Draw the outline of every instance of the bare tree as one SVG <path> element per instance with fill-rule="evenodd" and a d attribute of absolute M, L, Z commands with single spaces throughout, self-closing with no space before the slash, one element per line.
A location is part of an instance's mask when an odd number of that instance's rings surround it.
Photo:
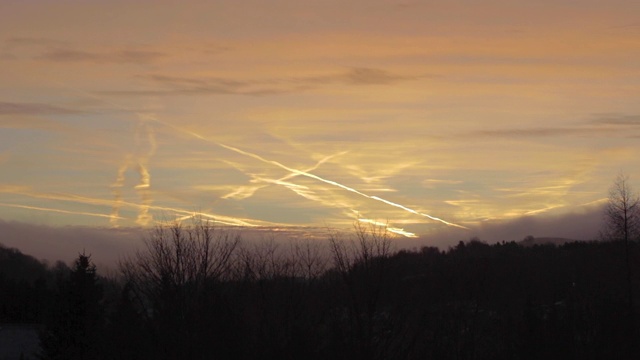
<path fill-rule="evenodd" d="M 628 242 L 636 240 L 640 234 L 640 199 L 634 191 L 629 183 L 629 177 L 619 173 L 610 189 L 608 203 L 605 210 L 605 235 L 612 240 L 621 240 L 628 244 Z"/>
<path fill-rule="evenodd" d="M 627 288 L 629 319 L 633 320 L 634 306 L 632 284 L 632 272 L 629 246 L 631 241 L 637 240 L 640 233 L 640 199 L 629 184 L 629 177 L 621 173 L 616 178 L 609 191 L 609 196 L 608 203 L 605 209 L 605 213 L 604 234 L 606 238 L 623 242 L 625 247 L 625 256 L 627 283 Z"/>
<path fill-rule="evenodd" d="M 286 260 L 281 248 L 274 238 L 270 238 L 257 243 L 247 246 L 240 247 L 238 253 L 238 260 L 235 271 L 237 279 L 253 281 L 262 280 L 271 280 L 289 275 L 291 266 Z"/>
<path fill-rule="evenodd" d="M 129 258 L 120 262 L 120 270 L 142 306 L 146 308 L 156 300 L 162 298 L 162 293 L 170 289 L 182 292 L 197 293 L 203 290 L 208 283 L 226 278 L 230 275 L 232 258 L 240 241 L 239 237 L 214 228 L 210 222 L 201 219 L 197 219 L 192 223 L 186 226 L 180 223 L 176 223 L 169 225 L 158 225 L 145 240 L 145 248 L 137 252 L 133 258 Z"/>
<path fill-rule="evenodd" d="M 391 242 L 386 226 L 365 226 L 358 221 L 354 226 L 355 234 L 353 239 L 345 240 L 338 235 L 333 235 L 329 238 L 330 248 L 333 258 L 334 269 L 340 274 L 348 297 L 348 314 L 352 349 L 354 358 L 367 359 L 380 358 L 383 350 L 384 335 L 378 330 L 379 304 L 383 283 L 387 260 L 392 255 Z"/>
<path fill-rule="evenodd" d="M 308 239 L 304 239 L 291 244 L 289 255 L 296 268 L 296 275 L 307 280 L 314 280 L 320 277 L 327 269 L 328 260 L 326 256 L 326 249 L 323 248 L 321 243 L 315 240 Z"/>

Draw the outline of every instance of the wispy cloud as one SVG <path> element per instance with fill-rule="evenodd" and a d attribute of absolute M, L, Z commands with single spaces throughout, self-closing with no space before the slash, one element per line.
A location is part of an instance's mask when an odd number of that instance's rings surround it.
<path fill-rule="evenodd" d="M 616 127 L 621 128 L 636 127 L 640 127 L 640 115 L 630 115 L 608 114 L 604 114 L 600 115 L 597 115 L 596 119 L 592 120 L 591 122 L 597 125 L 603 125 Z"/>
<path fill-rule="evenodd" d="M 150 63 L 160 59 L 167 55 L 157 51 L 139 50 L 123 49 L 125 50 L 104 51 L 100 52 L 96 51 L 79 50 L 71 48 L 60 48 L 56 49 L 50 49 L 35 57 L 38 59 L 59 62 L 81 62 L 104 63 Z"/>
<path fill-rule="evenodd" d="M 463 183 L 463 181 L 462 180 L 442 179 L 426 179 L 424 180 L 423 180 L 422 184 L 427 187 L 433 187 L 439 185 L 457 185 Z"/>
<path fill-rule="evenodd" d="M 640 130 L 640 115 L 604 115 L 597 115 L 595 119 L 577 122 L 569 126 L 544 126 L 538 127 L 516 128 L 486 129 L 475 131 L 468 136 L 491 137 L 523 138 L 577 136 L 598 136 L 621 133 L 625 136 L 630 136 L 629 130 Z"/>
<path fill-rule="evenodd" d="M 62 41 L 45 37 L 12 37 L 5 40 L 4 45 L 4 52 L 5 56 L 15 59 L 22 58 L 29 58 L 37 60 L 56 62 L 69 62 L 73 63 L 78 62 L 101 63 L 127 63 L 146 64 L 154 62 L 167 56 L 167 54 L 160 51 L 126 47 L 101 49 L 99 48 L 81 48 L 67 41 Z"/>
<path fill-rule="evenodd" d="M 216 95 L 240 95 L 259 96 L 283 94 L 310 90 L 332 84 L 359 85 L 391 85 L 403 81 L 418 79 L 422 76 L 409 76 L 399 75 L 383 69 L 356 67 L 352 67 L 343 72 L 331 73 L 317 76 L 283 77 L 260 79 L 238 79 L 218 77 L 206 77 L 180 76 L 160 74 L 140 75 L 138 77 L 146 80 L 153 86 L 149 89 L 105 91 L 101 93 L 113 95 L 201 95 L 205 94 Z"/>
<path fill-rule="evenodd" d="M 604 133 L 610 133 L 616 130 L 611 129 L 596 127 L 578 127 L 574 128 L 570 127 L 533 127 L 531 128 L 511 128 L 503 129 L 481 130 L 471 133 L 470 136 L 493 137 L 506 137 L 510 138 L 525 137 L 543 137 L 566 136 L 589 135 L 601 135 Z"/>
<path fill-rule="evenodd" d="M 11 60 L 15 60 L 21 58 L 25 51 L 29 53 L 34 50 L 37 51 L 43 48 L 59 46 L 68 46 L 67 42 L 52 39 L 45 37 L 12 37 L 5 39 L 0 59 Z"/>
<path fill-rule="evenodd" d="M 10 102 L 4 102 L 0 101 L 0 115 L 59 115 L 76 114 L 81 113 L 81 111 L 44 103 Z"/>
<path fill-rule="evenodd" d="M 402 81 L 414 79 L 417 77 L 411 77 L 398 75 L 385 70 L 372 68 L 367 68 L 353 67 L 341 77 L 348 83 L 356 85 L 384 85 L 393 84 Z"/>
<path fill-rule="evenodd" d="M 86 112 L 65 107 L 43 103 L 32 103 L 0 102 L 0 128 L 23 129 L 34 129 L 52 131 L 75 131 L 75 129 L 69 127 L 57 120 L 50 118 L 51 116 L 70 115 L 79 115 L 86 114 Z"/>
<path fill-rule="evenodd" d="M 62 41 L 45 37 L 10 37 L 5 40 L 5 46 L 8 47 L 36 46 L 67 46 L 69 43 L 65 41 Z"/>
<path fill-rule="evenodd" d="M 410 167 L 416 165 L 417 161 L 405 161 L 396 163 L 382 165 L 378 162 L 375 162 L 372 166 L 370 163 L 366 170 L 362 164 L 354 164 L 350 163 L 343 166 L 350 174 L 360 179 L 364 183 L 370 186 L 376 185 Z M 388 189 L 391 191 L 396 191 L 392 189 Z"/>

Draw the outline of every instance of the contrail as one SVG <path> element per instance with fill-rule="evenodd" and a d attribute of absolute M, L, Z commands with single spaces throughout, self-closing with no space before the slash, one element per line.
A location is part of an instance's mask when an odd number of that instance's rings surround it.
<path fill-rule="evenodd" d="M 379 201 L 406 211 L 444 224 L 450 226 L 468 230 L 468 228 L 421 212 L 376 196 L 371 196 L 347 186 L 331 180 L 325 179 L 310 172 L 294 169 L 273 160 L 269 160 L 258 155 L 209 139 L 197 133 L 177 126 L 154 117 L 149 117 L 138 112 L 133 112 L 139 116 L 144 117 L 173 129 L 209 143 L 212 143 L 229 150 L 245 156 L 253 158 L 262 162 L 276 166 L 288 171 L 293 175 L 298 176 L 303 176 L 317 180 L 373 200 Z M 124 108 L 109 101 L 99 98 L 92 94 L 88 95 L 118 108 Z"/>
<path fill-rule="evenodd" d="M 311 178 L 346 190 L 367 198 L 385 203 L 392 206 L 397 207 L 411 213 L 428 218 L 432 220 L 440 222 L 447 225 L 469 230 L 467 227 L 446 221 L 442 219 L 426 214 L 417 211 L 407 207 L 376 196 L 371 196 L 352 188 L 334 181 L 326 179 L 311 173 L 291 168 L 276 161 L 266 159 L 260 156 L 231 146 L 215 142 L 220 146 L 235 152 L 258 160 L 262 162 L 274 165 L 295 174 Z"/>
<path fill-rule="evenodd" d="M 76 88 L 72 88 L 58 81 L 59 85 L 82 96 L 92 98 L 120 109 L 133 113 L 138 117 L 139 121 L 135 136 L 135 140 L 137 147 L 134 152 L 136 156 L 136 169 L 140 176 L 140 182 L 134 188 L 141 198 L 141 204 L 136 222 L 140 225 L 146 225 L 153 219 L 149 213 L 150 205 L 152 201 L 150 190 L 150 173 L 147 166 L 149 158 L 154 155 L 157 147 L 156 143 L 155 134 L 152 129 L 146 122 L 146 119 L 168 125 L 160 121 L 151 114 L 133 111 L 97 95 Z M 118 169 L 116 180 L 111 186 L 114 197 L 114 203 L 112 207 L 110 222 L 114 228 L 118 226 L 119 213 L 122 202 L 122 191 L 121 189 L 124 185 L 126 171 L 134 162 L 132 154 L 130 154 L 125 157 L 124 161 Z M 147 152 L 141 155 L 139 153 L 139 147 L 145 133 L 149 147 Z"/>
<path fill-rule="evenodd" d="M 231 198 L 238 199 L 244 199 L 250 197 L 255 194 L 256 191 L 265 187 L 269 185 L 261 185 L 257 186 L 250 187 L 246 186 L 241 186 L 236 190 L 226 195 L 222 196 L 223 199 Z M 309 172 L 314 170 L 334 157 L 341 156 L 347 153 L 347 151 L 343 151 L 338 153 L 327 156 L 318 161 L 315 165 L 303 171 L 305 172 Z M 273 183 L 283 182 L 292 178 L 296 177 L 301 175 L 294 173 L 290 172 L 290 173 L 276 180 L 266 181 Z M 258 180 L 256 176 L 251 175 L 254 179 Z M 259 180 L 263 181 L 266 179 L 261 179 Z M 241 169 L 238 170 L 242 171 Z"/>
<path fill-rule="evenodd" d="M 287 224 L 275 223 L 257 220 L 245 219 L 213 214 L 199 211 L 190 211 L 178 208 L 149 205 L 151 210 L 172 212 L 181 216 L 201 216 L 205 218 L 210 219 L 214 222 L 230 226 L 249 227 L 272 226 L 291 226 Z M 72 194 L 48 193 L 43 193 L 28 191 L 23 187 L 0 187 L 0 192 L 16 194 L 35 198 L 79 203 L 103 206 L 113 206 L 115 202 L 113 200 L 109 200 L 86 197 Z M 144 205 L 129 202 L 121 201 L 120 205 L 140 210 Z M 114 214 L 108 215 L 102 214 L 104 217 L 111 218 Z M 253 222 L 262 223 L 257 224 Z"/>
<path fill-rule="evenodd" d="M 461 225 L 449 222 L 444 220 L 415 210 L 407 207 L 376 196 L 371 196 L 352 188 L 334 181 L 323 178 L 312 173 L 295 169 L 287 166 L 277 161 L 264 158 L 262 156 L 249 152 L 240 149 L 235 147 L 211 140 L 201 135 L 189 130 L 183 129 L 167 122 L 155 119 L 160 123 L 209 143 L 212 143 L 229 150 L 245 156 L 253 158 L 264 163 L 270 164 L 288 171 L 294 175 L 303 176 L 317 180 L 373 200 L 379 201 L 392 206 L 399 208 L 416 215 L 422 216 L 449 226 L 456 227 L 468 230 L 468 228 Z"/>
<path fill-rule="evenodd" d="M 347 204 L 343 203 L 327 201 L 316 195 L 306 186 L 282 181 L 280 179 L 276 180 L 255 177 L 256 180 L 277 184 L 285 187 L 303 197 L 312 201 L 318 202 L 324 205 L 334 207 L 339 207 L 350 210 L 353 214 L 358 214 L 360 213 Z M 404 230 L 404 229 L 391 226 L 389 224 L 380 222 L 370 219 L 360 217 L 356 215 L 356 220 L 360 222 L 367 223 L 383 227 L 388 231 L 394 234 L 401 235 L 410 238 L 417 238 L 416 234 Z"/>
<path fill-rule="evenodd" d="M 124 162 L 118 169 L 116 180 L 111 186 L 114 197 L 114 201 L 111 214 L 110 222 L 113 227 L 118 227 L 119 212 L 121 207 L 122 199 L 122 192 L 121 188 L 124 186 L 125 178 L 125 173 L 128 168 L 129 164 L 131 160 L 129 155 L 127 155 Z"/>
<path fill-rule="evenodd" d="M 154 129 L 146 121 L 155 121 L 156 119 L 155 115 L 151 114 L 143 114 L 140 116 L 140 120 L 136 137 L 138 142 L 138 146 L 141 147 L 145 136 L 148 148 L 139 158 L 138 163 L 138 170 L 140 177 L 140 183 L 134 187 L 141 198 L 141 202 L 142 206 L 138 215 L 136 222 L 141 225 L 146 225 L 153 219 L 149 213 L 150 206 L 153 202 L 150 191 L 151 181 L 151 176 L 148 167 L 149 159 L 156 153 L 157 145 Z"/>
<path fill-rule="evenodd" d="M 571 205 L 567 204 L 551 206 L 541 209 L 528 211 L 523 214 L 525 215 L 535 215 L 537 214 L 546 212 L 550 210 L 559 208 L 572 206 L 573 207 L 580 207 L 587 206 L 608 201 L 608 198 L 603 198 L 596 200 L 585 203 L 575 205 Z"/>
<path fill-rule="evenodd" d="M 0 203 L 0 206 L 12 207 L 17 208 L 21 208 L 25 209 L 43 211 L 60 213 L 69 214 L 89 216 L 109 218 L 112 218 L 112 215 L 96 213 L 84 212 L 72 211 L 59 209 L 40 207 L 22 205 L 5 203 Z"/>
<path fill-rule="evenodd" d="M 360 222 L 372 224 L 376 226 L 380 226 L 385 228 L 390 232 L 407 237 L 411 238 L 415 238 L 418 236 L 414 233 L 408 232 L 401 228 L 392 227 L 385 223 L 379 222 L 371 219 L 361 218 L 356 219 Z"/>
<path fill-rule="evenodd" d="M 439 218 L 423 213 L 417 211 L 396 203 L 380 198 L 376 196 L 367 196 L 370 198 L 375 200 L 380 201 L 389 205 L 397 207 L 414 214 L 421 216 L 426 217 L 433 220 L 441 222 L 447 225 L 464 229 L 469 230 L 468 228 L 454 223 L 449 222 Z"/>
<path fill-rule="evenodd" d="M 140 198 L 141 205 L 138 210 L 138 215 L 135 223 L 144 226 L 152 221 L 152 217 L 149 213 L 150 207 L 153 201 L 151 195 L 150 189 L 151 183 L 151 177 L 148 167 L 148 161 L 155 153 L 157 149 L 155 134 L 152 127 L 148 123 L 148 121 L 158 121 L 152 114 L 135 113 L 139 119 L 135 134 L 135 141 L 136 147 L 133 153 L 127 155 L 118 170 L 116 181 L 111 187 L 114 195 L 114 204 L 112 210 L 112 217 L 110 221 L 113 227 L 118 227 L 117 221 L 122 201 L 122 188 L 124 185 L 126 172 L 131 166 L 135 164 L 135 168 L 139 175 L 139 182 L 134 188 Z M 142 150 L 146 146 L 146 151 Z"/>

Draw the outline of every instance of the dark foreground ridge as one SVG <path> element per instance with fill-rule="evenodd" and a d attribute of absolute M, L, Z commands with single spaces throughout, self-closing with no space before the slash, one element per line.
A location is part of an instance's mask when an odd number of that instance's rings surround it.
<path fill-rule="evenodd" d="M 59 263 L 49 268 L 14 249 L 0 248 L 0 324 L 22 324 L 2 327 L 31 333 L 39 332 L 40 348 L 22 349 L 21 358 L 34 358 L 33 350 L 45 359 L 634 359 L 638 358 L 638 302 L 629 310 L 625 245 L 621 242 L 572 242 L 561 245 L 533 245 L 525 247 L 513 242 L 488 245 L 477 240 L 461 243 L 445 251 L 429 247 L 418 250 L 392 252 L 386 233 L 358 228 L 351 239 L 330 238 L 325 252 L 315 243 L 303 241 L 287 246 L 270 243 L 244 248 L 238 239 L 204 226 L 189 228 L 159 229 L 151 236 L 146 249 L 121 263 L 119 278 L 99 277 L 89 255 L 80 254 L 71 268 Z M 640 294 L 639 272 L 640 246 L 632 241 L 630 249 L 633 294 Z M 6 349 L 0 349 L 0 359 L 10 358 L 8 354 Z"/>

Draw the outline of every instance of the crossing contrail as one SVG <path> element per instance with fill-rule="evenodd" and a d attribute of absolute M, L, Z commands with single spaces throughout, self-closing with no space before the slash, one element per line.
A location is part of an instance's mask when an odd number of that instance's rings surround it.
<path fill-rule="evenodd" d="M 372 196 L 340 183 L 327 179 L 321 177 L 310 172 L 300 170 L 289 167 L 277 161 L 267 159 L 257 154 L 253 153 L 219 142 L 210 139 L 190 130 L 185 129 L 164 121 L 154 118 L 153 120 L 166 126 L 206 142 L 214 144 L 231 151 L 257 160 L 264 163 L 273 165 L 289 172 L 293 175 L 308 177 L 359 195 L 363 197 L 384 203 L 396 207 L 413 214 L 431 219 L 432 220 L 450 226 L 468 230 L 467 227 L 444 220 L 440 218 L 426 214 L 397 203 L 376 196 Z"/>
<path fill-rule="evenodd" d="M 289 167 L 277 161 L 267 159 L 259 155 L 219 142 L 207 138 L 193 131 L 179 127 L 168 122 L 161 120 L 156 117 L 150 117 L 145 114 L 133 111 L 139 118 L 147 118 L 165 126 L 203 141 L 214 144 L 231 151 L 257 160 L 261 162 L 275 166 L 290 172 L 290 176 L 302 176 L 316 180 L 372 200 L 378 201 L 391 206 L 398 208 L 415 215 L 421 216 L 446 225 L 468 230 L 468 228 L 425 213 L 420 212 L 400 204 L 376 196 L 372 196 L 340 183 L 327 179 L 323 178 L 308 171 L 303 171 Z M 99 99 L 118 108 L 124 108 L 107 100 Z M 94 94 L 90 94 L 91 97 L 98 98 Z"/>
<path fill-rule="evenodd" d="M 230 193 L 221 197 L 224 199 L 232 198 L 235 199 L 244 199 L 250 197 L 258 190 L 269 185 L 258 185 L 256 186 L 242 186 Z M 267 180 L 263 178 L 259 178 L 253 175 L 249 174 L 251 176 L 255 178 L 253 180 L 282 185 L 287 180 L 299 176 L 299 174 L 291 173 L 290 173 L 278 179 L 274 180 Z M 338 153 L 327 156 L 318 161 L 315 165 L 303 171 L 309 172 L 314 170 L 331 159 L 335 157 L 343 155 L 347 153 L 347 151 L 343 151 Z"/>
<path fill-rule="evenodd" d="M 419 212 L 415 210 L 379 197 L 368 195 L 355 189 L 331 180 L 325 179 L 312 173 L 299 170 L 289 167 L 273 160 L 266 159 L 256 154 L 252 153 L 228 145 L 204 139 L 207 141 L 213 142 L 222 147 L 240 154 L 253 158 L 262 162 L 274 165 L 295 174 L 311 178 L 354 193 L 364 197 L 384 203 L 401 209 L 416 215 L 426 217 L 432 220 L 440 222 L 446 225 L 469 230 L 468 228 L 424 213 Z"/>

